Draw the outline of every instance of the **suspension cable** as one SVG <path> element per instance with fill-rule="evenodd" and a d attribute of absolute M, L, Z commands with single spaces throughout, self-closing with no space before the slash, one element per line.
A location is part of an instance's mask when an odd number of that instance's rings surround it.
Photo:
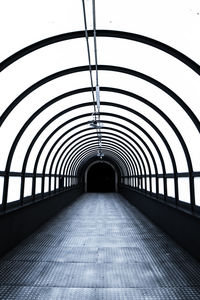
<path fill-rule="evenodd" d="M 96 30 L 96 13 L 95 4 L 95 0 L 92 0 L 93 8 L 93 24 L 94 40 L 94 49 L 95 61 L 96 77 L 96 97 L 97 107 L 99 115 L 99 119 L 100 117 L 100 91 L 98 79 L 98 68 L 97 51 L 97 47 Z"/>
<path fill-rule="evenodd" d="M 98 66 L 97 53 L 96 28 L 96 15 L 95 0 L 92 0 L 93 16 L 93 23 L 94 41 L 94 50 L 95 60 L 96 78 L 96 99 L 98 114 L 98 120 L 100 126 L 100 92 L 98 77 Z M 97 129 L 97 133 L 99 145 L 99 153 L 101 159 L 102 152 L 101 145 L 102 147 L 102 142 L 101 127 L 100 127 Z"/>
<path fill-rule="evenodd" d="M 94 48 L 95 58 L 96 74 L 96 86 L 99 86 L 98 81 L 98 69 L 97 54 L 97 49 L 96 34 L 96 19 L 95 4 L 95 0 L 93 0 L 93 23 L 94 39 Z"/>
<path fill-rule="evenodd" d="M 100 92 L 98 80 L 98 67 L 97 52 L 96 31 L 96 21 L 95 4 L 95 0 L 93 0 L 92 5 L 93 3 L 93 21 L 94 41 L 94 50 L 95 60 L 96 80 L 96 100 L 95 102 L 94 87 L 92 74 L 91 59 L 90 50 L 88 32 L 87 25 L 87 21 L 85 5 L 85 1 L 83 0 L 82 0 L 85 30 L 85 36 L 87 45 L 87 49 L 89 66 L 90 77 L 91 85 L 92 96 L 94 108 L 94 112 L 93 116 L 95 123 L 97 134 L 99 144 L 98 147 L 99 149 L 97 155 L 99 155 L 102 160 L 102 155 L 103 157 L 101 146 L 102 148 L 102 137 L 101 133 L 100 114 Z M 97 121 L 97 115 L 98 117 L 98 124 Z M 97 111 L 96 108 L 96 104 L 97 106 Z M 97 112 L 98 109 L 98 114 Z"/>
<path fill-rule="evenodd" d="M 88 59 L 89 65 L 90 78 L 91 84 L 92 97 L 93 101 L 94 111 L 95 114 L 94 115 L 95 121 L 96 119 L 96 107 L 95 103 L 94 88 L 92 75 L 91 60 L 90 51 L 89 42 L 88 33 L 87 24 L 86 13 L 85 6 L 85 2 L 86 1 L 82 0 L 83 8 L 84 21 L 85 31 L 85 35 L 87 46 Z"/>

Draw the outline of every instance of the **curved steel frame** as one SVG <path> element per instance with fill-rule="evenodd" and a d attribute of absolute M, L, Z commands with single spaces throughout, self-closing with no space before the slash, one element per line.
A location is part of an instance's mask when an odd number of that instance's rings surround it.
<path fill-rule="evenodd" d="M 72 95 L 72 92 L 69 92 L 57 97 L 54 99 L 49 102 L 51 103 L 46 104 L 35 113 L 34 116 L 30 117 L 28 121 L 24 125 L 18 134 L 14 141 L 9 154 L 6 167 L 6 174 L 9 172 L 12 159 L 13 155 L 20 138 L 27 127 L 35 117 L 40 112 L 53 103 L 54 103 L 59 100 L 63 97 L 68 95 Z M 44 130 L 47 126 L 57 118 L 66 113 L 74 109 L 75 109 L 75 107 L 79 108 L 85 106 L 86 104 L 81 104 L 74 107 L 69 108 L 58 114 L 49 120 L 39 131 L 35 137 L 32 141 L 26 154 L 25 159 L 27 162 L 27 158 L 30 153 L 30 151 L 39 136 Z M 83 89 L 79 90 L 77 90 L 73 92 L 75 94 L 84 92 L 83 91 Z M 5 188 L 8 183 L 7 184 L 7 179 L 5 177 Z M 88 91 L 91 89 L 89 88 L 85 89 L 84 90 Z M 8 196 L 4 194 L 4 199 Z M 90 105 L 90 103 L 89 103 L 86 105 Z"/>
<path fill-rule="evenodd" d="M 115 151 L 118 155 L 118 152 L 122 158 L 124 151 L 124 147 L 122 147 L 118 142 L 113 148 L 113 146 L 112 142 L 108 142 L 107 139 L 105 143 L 104 141 L 105 146 L 102 147 L 102 149 L 106 149 L 107 146 L 107 149 L 115 149 Z M 81 157 L 80 156 L 80 155 L 77 150 L 77 152 L 74 156 L 74 161 L 71 161 L 70 160 L 68 168 L 65 164 L 64 170 L 64 174 L 68 174 L 67 173 L 68 170 L 69 174 L 72 173 L 72 174 L 74 173 L 73 170 L 77 164 L 77 158 Z M 127 166 L 131 167 L 129 171 L 133 174 L 138 174 L 138 169 L 135 165 L 135 161 L 134 164 L 132 163 L 131 159 L 127 158 L 125 159 L 124 155 L 123 157 L 124 161 L 126 161 Z M 83 148 L 83 150 L 85 146 L 88 147 L 92 144 L 95 144 L 91 142 L 89 143 L 85 143 Z M 133 172 L 135 173 L 132 173 Z"/>
<path fill-rule="evenodd" d="M 121 156 L 117 153 L 115 149 L 109 148 L 108 148 L 104 150 L 106 157 L 110 155 L 112 157 L 112 161 L 117 162 L 120 167 L 121 165 L 121 168 L 125 167 L 125 171 L 127 174 L 128 170 L 128 169 L 125 163 L 125 162 Z M 80 165 L 81 167 L 82 162 L 85 161 L 85 156 L 86 158 L 88 154 L 89 155 L 93 154 L 93 159 L 94 157 L 96 158 L 97 147 L 96 145 L 92 145 L 92 146 L 81 153 L 77 163 L 77 167 L 78 169 Z"/>
<path fill-rule="evenodd" d="M 105 105 L 114 106 L 119 108 L 127 110 L 135 114 L 140 117 L 147 122 L 150 126 L 154 128 L 154 129 L 159 135 L 163 140 L 168 149 L 169 153 L 172 155 L 170 155 L 174 160 L 173 155 L 173 154 L 170 147 L 165 138 L 158 128 L 148 119 L 139 113 L 133 110 L 118 104 L 115 104 L 107 102 L 103 102 L 100 104 Z M 65 110 L 55 116 L 51 119 L 41 128 L 36 136 L 37 136 L 37 138 L 35 137 L 30 145 L 32 147 L 39 136 L 44 129 L 54 120 L 65 113 L 66 113 L 74 109 L 89 105 L 91 105 L 91 103 L 83 103 L 85 104 L 80 104 L 78 105 Z M 12 156 L 14 152 L 14 151 L 12 152 L 10 152 L 9 159 L 11 154 Z M 10 158 L 10 162 L 8 158 L 9 164 L 11 164 L 11 160 Z M 11 167 L 7 164 L 7 167 Z M 16 148 L 16 144 L 14 142 L 15 146 Z M 174 162 L 175 164 L 175 159 Z M 129 121 L 130 123 L 130 120 Z"/>
<path fill-rule="evenodd" d="M 163 141 L 165 145 L 168 150 L 169 154 L 171 158 L 174 170 L 174 173 L 177 174 L 177 170 L 175 161 L 172 150 L 171 149 L 167 141 L 164 136 L 160 131 L 152 122 L 142 115 L 135 111 L 127 108 L 123 106 L 120 105 L 107 102 L 103 102 L 100 104 L 104 105 L 108 105 L 115 106 L 121 108 L 125 108 L 123 109 L 128 110 L 133 113 L 137 115 L 147 122 L 150 126 L 154 128 L 155 132 L 156 131 Z M 177 196 L 178 194 L 178 187 L 175 187 L 176 193 Z M 130 123 L 132 123 L 131 121 L 125 118 L 124 119 Z M 124 118 L 122 118 L 118 116 L 118 118 L 119 118 L 123 119 Z M 86 104 L 89 105 L 89 104 L 90 103 Z M 175 198 L 178 199 L 178 198 L 179 197 Z"/>
<path fill-rule="evenodd" d="M 46 168 L 47 161 L 51 153 L 51 152 L 55 146 L 60 140 L 61 138 L 72 130 L 88 123 L 86 122 L 75 126 L 76 127 L 73 127 L 58 138 L 52 147 L 47 156 L 44 164 L 44 168 Z M 85 116 L 89 116 L 91 114 L 86 114 L 79 116 L 70 120 L 59 126 L 51 135 L 51 136 L 58 130 L 67 123 L 67 124 L 72 120 L 80 118 Z M 145 143 L 141 138 L 141 137 L 129 129 L 129 128 L 119 124 L 118 123 L 110 122 L 111 123 L 120 126 L 135 135 L 145 144 Z M 151 156 L 155 166 L 155 170 L 157 168 L 156 165 L 155 160 L 151 152 L 146 143 L 146 147 L 150 153 Z M 49 139 L 49 136 L 46 141 L 43 144 L 38 154 L 38 156 L 40 156 L 43 149 Z M 53 158 L 52 163 L 50 169 L 50 175 L 52 171 L 52 166 L 57 153 L 57 151 Z M 37 167 L 34 167 L 35 171 L 33 172 L 36 172 Z M 37 157 L 37 161 L 39 161 L 39 157 Z M 23 165 L 23 171 L 25 168 L 23 163 Z M 116 117 L 118 116 L 116 115 L 111 115 Z M 43 175 L 45 173 L 44 169 L 43 171 Z M 60 149 L 63 144 L 58 148 Z M 104 113 L 101 114 L 104 115 Z M 110 114 L 105 114 L 108 115 Z M 108 121 L 103 121 L 106 122 Z M 137 125 L 136 123 L 135 125 Z M 152 141 L 153 143 L 153 140 Z M 27 163 L 27 160 L 26 161 Z"/>
<path fill-rule="evenodd" d="M 72 174 L 77 175 L 78 170 L 77 169 L 77 157 L 79 157 L 79 153 L 80 152 L 82 152 L 82 148 L 81 150 L 79 149 L 78 148 L 75 154 L 74 152 L 74 155 L 70 160 L 68 163 L 71 164 L 71 167 L 69 166 L 68 169 L 64 168 L 64 173 L 68 174 Z M 140 176 L 142 176 L 141 169 L 140 163 L 139 165 L 140 173 L 138 171 L 137 165 L 134 160 L 133 158 L 132 158 L 134 162 L 133 166 L 134 174 L 130 174 L 126 176 L 130 177 L 134 176 L 135 178 L 135 186 L 136 184 L 136 178 Z M 112 138 L 115 142 L 115 146 L 118 145 L 122 147 L 123 149 L 121 150 L 126 150 L 127 147 L 126 144 L 123 143 L 117 139 L 116 139 L 112 137 Z M 118 141 L 123 144 L 126 148 L 123 147 L 115 141 Z M 144 169 L 144 175 L 143 175 L 145 178 L 146 179 L 146 173 Z M 87 148 L 88 147 L 88 143 L 85 143 L 85 147 Z M 106 138 L 106 139 L 104 137 L 104 140 L 107 140 L 110 142 L 111 140 Z M 145 189 L 146 187 L 146 180 L 145 181 Z M 142 163 L 143 165 L 143 161 L 141 161 Z M 61 170 L 59 173 L 61 174 Z M 108 143 L 103 142 L 106 144 Z M 137 161 L 139 164 L 138 160 Z M 78 149 L 79 151 L 78 153 Z M 67 164 L 67 162 L 65 163 Z M 135 168 L 134 166 L 135 164 Z M 131 152 L 131 149 L 130 150 Z M 142 187 L 143 189 L 143 186 Z"/>
<path fill-rule="evenodd" d="M 73 155 L 70 158 L 69 162 L 67 162 L 63 161 L 63 173 L 61 169 L 62 165 L 59 172 L 59 174 L 71 174 L 71 170 L 73 167 L 77 162 L 77 160 L 85 149 L 88 148 L 89 150 L 90 145 L 95 145 L 97 150 L 98 148 L 98 141 L 96 141 L 94 136 L 94 138 L 93 139 L 89 138 L 85 139 L 84 143 L 81 145 L 77 144 L 75 147 Z M 106 141 L 108 140 L 104 141 L 104 145 L 109 146 L 107 149 L 111 149 L 116 151 L 117 154 L 120 154 L 120 157 L 124 159 L 123 160 L 125 163 L 127 167 L 127 174 L 139 174 L 138 169 L 135 162 L 135 160 L 133 164 L 131 161 L 130 153 L 128 153 L 128 157 L 125 157 L 124 152 L 125 148 L 118 143 L 115 144 L 117 145 L 113 145 L 111 141 Z M 102 149 L 105 149 L 105 146 L 102 146 Z"/>
<path fill-rule="evenodd" d="M 173 56 L 185 64 L 195 72 L 200 75 L 200 66 L 188 57 L 183 54 L 175 49 L 165 44 L 147 37 L 131 33 L 125 32 L 105 30 L 97 30 L 96 35 L 100 37 L 111 37 L 130 40 L 135 41 L 149 45 L 153 46 L 153 47 L 161 50 Z M 78 31 L 80 32 L 75 32 L 63 34 L 51 37 L 47 39 L 42 40 L 23 49 L 17 52 L 3 61 L 0 65 L 0 71 L 4 70 L 4 69 L 17 60 L 26 55 L 43 47 L 66 40 L 74 39 L 78 38 L 85 37 L 85 31 Z M 9 107 L 2 116 L 0 120 L 1 125 L 10 112 L 20 101 L 38 86 L 33 85 L 33 86 L 24 91 L 24 95 L 21 94 Z M 182 101 L 183 109 L 188 113 L 200 132 L 200 125 L 199 121 L 195 115 L 189 107 Z M 93 31 L 88 31 L 88 36 L 93 36 Z M 46 82 L 44 78 L 41 83 L 40 86 Z M 38 82 L 36 85 L 40 83 Z"/>
<path fill-rule="evenodd" d="M 66 140 L 62 143 L 54 155 L 50 168 L 50 177 L 52 172 L 52 167 L 55 159 L 57 155 L 60 150 L 65 144 L 68 141 L 73 137 L 81 133 L 86 131 L 90 129 L 84 129 L 75 134 L 71 136 Z M 48 154 L 47 155 L 44 165 L 43 170 L 43 174 L 47 173 L 46 172 L 46 166 L 48 158 L 56 145 L 60 139 L 62 137 L 59 137 L 55 142 L 53 146 L 51 148 Z M 123 132 L 116 129 L 109 128 L 109 130 L 113 130 L 117 132 L 119 132 L 124 135 L 125 135 L 134 142 L 136 143 L 136 144 L 140 149 L 140 150 L 144 155 L 144 156 L 146 155 L 143 150 L 137 142 L 129 136 Z M 133 134 L 136 134 L 128 128 L 119 124 L 115 122 L 111 122 L 103 120 L 104 124 L 105 123 L 116 125 L 121 127 L 127 130 Z M 154 156 L 153 158 L 151 151 L 147 146 L 147 150 L 149 150 L 152 158 L 155 164 Z M 146 161 L 148 166 L 150 171 L 150 166 L 147 158 L 146 156 Z M 141 136 L 138 136 L 143 143 L 144 141 L 139 137 Z M 82 123 L 78 126 L 81 126 L 85 123 Z M 67 131 L 65 134 L 62 135 L 66 135 Z"/>
<path fill-rule="evenodd" d="M 97 161 L 95 153 L 95 151 L 93 155 L 91 154 L 89 157 L 87 156 L 81 161 L 78 167 L 77 179 L 78 178 L 80 179 L 84 177 L 85 173 L 85 171 L 88 165 L 94 162 L 99 162 L 102 160 L 98 159 Z M 122 173 L 123 175 L 123 171 L 120 165 L 120 163 L 119 165 L 116 159 L 114 162 L 112 155 L 110 158 L 109 154 L 105 154 L 103 161 L 105 162 L 106 161 L 110 163 L 111 164 L 113 164 L 116 170 L 118 177 L 118 182 L 121 178 Z"/>
<path fill-rule="evenodd" d="M 97 36 L 112 37 L 132 40 L 150 45 L 163 51 L 177 58 L 198 74 L 200 74 L 200 67 L 195 62 L 176 50 L 164 44 L 152 39 L 138 35 L 124 32 L 101 30 L 97 31 Z M 166 115 L 149 101 L 135 94 L 117 89 L 113 89 L 112 91 L 120 93 L 135 98 L 151 107 L 156 111 L 166 120 L 173 130 L 178 138 L 181 144 L 186 157 L 189 171 L 191 204 L 193 208 L 195 203 L 194 196 L 194 186 L 193 169 L 190 155 L 184 140 L 180 134 L 176 127 Z M 20 58 L 42 47 L 65 40 L 84 37 L 84 31 L 69 33 L 49 38 L 24 48 L 7 59 L 0 64 L 0 70 L 2 70 Z M 139 77 L 152 83 L 164 91 L 169 95 L 184 109 L 200 132 L 200 123 L 196 116 L 184 102 L 173 92 L 165 86 L 154 79 L 136 71 L 110 66 L 110 72 L 113 71 L 123 72 L 135 76 Z M 3 114 L 0 120 L 1 125 L 12 110 L 20 101 L 34 90 L 43 84 L 49 81 L 64 75 L 86 70 L 84 66 L 62 71 L 51 75 L 41 80 L 33 85 L 21 94 L 8 108 Z M 128 108 L 126 109 L 142 118 L 161 136 L 171 158 L 174 170 L 175 190 L 176 199 L 178 199 L 178 189 L 176 163 L 172 151 L 166 139 L 153 123 L 145 117 L 137 112 Z M 5 172 L 4 194 L 3 201 L 3 206 L 6 207 L 7 194 L 10 166 L 15 149 L 19 140 L 23 133 L 21 129 L 18 135 L 18 141 L 16 137 L 11 148 L 8 159 Z M 24 131 L 30 123 L 26 122 L 23 127 Z M 99 66 L 100 68 L 107 70 L 109 66 Z M 104 101 L 103 105 L 112 105 L 112 104 Z M 93 31 L 89 31 L 89 36 L 93 35 Z M 112 90 L 106 87 L 104 91 L 110 91 Z M 122 105 L 116 106 L 123 109 L 125 108 Z M 30 122 L 37 116 L 33 115 L 32 119 Z M 48 103 L 47 106 L 52 105 Z"/>
<path fill-rule="evenodd" d="M 124 161 L 121 156 L 119 156 L 116 152 L 111 149 L 106 149 L 104 151 L 106 158 L 110 157 L 112 158 L 112 162 L 117 164 L 120 170 L 120 174 L 123 174 L 128 172 L 127 166 L 126 165 Z M 82 152 L 79 158 L 79 160 L 77 164 L 77 169 L 79 169 L 79 165 L 80 167 L 85 160 L 87 163 L 87 157 L 88 157 L 95 159 L 98 157 L 96 156 L 97 150 L 97 146 L 93 145 L 93 146 L 87 149 Z M 114 160 L 113 158 L 114 156 Z M 92 157 L 91 156 L 92 154 Z"/>
<path fill-rule="evenodd" d="M 124 139 L 122 138 L 120 142 L 121 144 L 125 146 L 130 150 L 138 165 L 140 170 L 140 174 L 143 174 L 141 166 L 142 163 L 144 168 L 144 172 L 146 173 L 145 166 L 142 159 L 141 160 L 141 156 L 135 147 L 128 142 L 128 141 Z M 67 156 L 71 155 L 70 152 L 72 152 L 76 146 L 77 145 L 81 144 L 82 142 L 86 140 L 87 139 L 83 139 L 82 141 L 82 138 L 86 137 L 91 136 L 91 138 L 95 138 L 96 140 L 96 132 L 92 132 L 92 133 L 85 134 L 81 137 L 81 140 L 78 139 L 77 141 L 77 139 L 71 143 L 71 145 L 68 145 L 67 148 L 64 149 L 64 154 L 66 150 L 69 150 L 68 151 L 63 159 L 63 161 L 65 161 Z M 120 137 L 114 133 L 110 133 L 107 131 L 102 131 L 102 134 L 106 134 L 105 135 L 103 138 L 102 144 L 107 138 L 107 135 L 109 135 L 110 139 L 110 141 L 114 140 L 119 141 L 119 139 L 115 139 L 116 137 Z M 138 156 L 140 157 L 141 165 L 139 161 L 135 153 L 136 152 Z M 62 167 L 62 162 L 61 161 L 60 172 Z M 133 151 L 130 147 L 134 149 L 135 151 L 135 152 L 132 152 Z M 106 127 L 105 127 L 104 129 L 110 129 Z M 68 149 L 70 146 L 71 146 L 71 149 Z M 95 137 L 92 136 L 95 135 Z M 73 143 L 77 142 L 76 143 L 76 144 Z M 126 145 L 127 142 L 128 145 Z M 133 159 L 134 161 L 134 158 L 132 158 Z M 124 142 L 126 141 L 126 143 Z M 59 160 L 61 160 L 60 158 Z M 90 141 L 90 138 L 89 139 Z M 61 156 L 60 157 L 61 159 Z"/>
<path fill-rule="evenodd" d="M 103 120 L 104 123 L 106 123 L 118 126 L 126 130 L 137 137 L 144 145 L 149 153 L 152 159 L 156 173 L 157 175 L 157 168 L 156 164 L 155 159 L 150 149 L 143 139 L 137 134 L 127 127 L 121 124 L 115 122 L 107 121 Z M 48 153 L 46 157 L 43 169 L 43 174 L 47 173 L 46 172 L 46 167 L 48 159 L 50 155 L 54 148 L 57 144 L 66 134 L 70 132 L 70 130 L 69 130 L 59 137 L 54 143 Z M 53 159 L 51 164 L 49 173 L 51 174 L 53 165 L 54 162 L 58 153 L 65 143 L 71 139 L 72 136 L 73 138 L 76 134 L 75 134 L 71 136 L 61 144 L 54 155 Z M 85 124 L 87 124 L 87 122 L 86 122 L 78 125 L 73 128 L 70 129 L 72 129 L 76 128 Z M 130 140 L 131 138 L 139 148 L 140 147 L 138 143 L 129 136 Z M 108 116 L 111 115 L 107 113 L 102 113 L 102 115 L 106 115 Z M 150 170 L 150 166 L 148 160 L 148 159 L 146 160 Z M 112 115 L 110 116 L 118 117 L 116 114 L 111 114 Z M 85 129 L 80 131 L 77 134 L 78 134 L 85 131 Z M 156 145 L 154 142 L 154 140 L 152 140 L 152 144 L 153 143 L 155 147 Z M 139 128 L 137 124 L 133 123 Z M 149 138 L 151 141 L 151 137 L 149 135 Z M 143 133 L 145 134 L 145 132 L 143 129 Z M 161 157 L 162 158 L 161 154 L 159 153 Z M 165 171 L 165 168 L 162 169 Z M 161 161 L 163 162 L 163 158 Z M 124 131 L 123 134 L 125 135 Z M 142 152 L 142 147 L 141 150 Z"/>
<path fill-rule="evenodd" d="M 103 134 L 107 134 L 109 133 L 111 136 L 111 140 L 113 136 L 121 138 L 125 142 L 129 144 L 129 146 L 133 148 L 139 157 L 142 164 L 145 176 L 146 176 L 146 168 L 143 160 L 138 150 L 129 142 L 128 142 L 126 138 L 122 138 L 122 137 L 117 135 L 114 133 L 110 133 L 109 131 L 112 131 L 117 132 L 123 134 L 123 132 L 119 130 L 114 129 L 109 127 L 104 127 L 104 131 L 105 129 L 110 130 L 107 132 L 103 131 L 102 132 Z M 136 142 L 138 145 L 140 150 L 143 154 L 146 160 L 147 166 L 150 167 L 145 153 L 138 143 Z M 81 136 L 82 139 L 85 135 L 86 136 L 94 134 L 96 135 L 96 132 L 94 132 Z M 125 136 L 129 138 L 134 142 L 136 141 L 128 136 L 129 135 L 124 134 Z M 64 149 L 63 153 L 68 149 L 69 145 Z M 76 140 L 74 140 L 72 144 L 76 141 L 80 139 L 76 138 Z M 82 131 L 88 131 L 88 129 L 86 129 Z M 149 168 L 149 172 L 151 175 L 151 171 Z M 57 160 L 60 161 L 60 158 Z M 61 157 L 62 153 L 60 156 Z M 44 173 L 45 175 L 45 172 Z"/>

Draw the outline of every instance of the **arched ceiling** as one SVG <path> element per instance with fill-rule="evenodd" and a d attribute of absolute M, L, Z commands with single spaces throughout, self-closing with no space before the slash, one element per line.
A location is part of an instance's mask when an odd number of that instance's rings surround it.
<path fill-rule="evenodd" d="M 120 170 L 123 183 L 155 194 L 174 197 L 177 205 L 180 200 L 190 203 L 192 208 L 200 203 L 197 193 L 199 185 L 200 165 L 199 155 L 200 141 L 199 104 L 200 88 L 199 79 L 200 71 L 198 55 L 200 48 L 198 29 L 200 8 L 197 1 L 167 1 L 161 4 L 159 0 L 135 2 L 130 0 L 125 4 L 112 1 L 107 2 L 96 0 L 96 11 L 98 71 L 101 104 L 100 115 L 103 126 L 99 131 L 89 126 L 94 116 L 82 8 L 82 1 L 60 1 L 59 6 L 45 0 L 41 3 L 31 0 L 28 7 L 25 1 L 20 0 L 16 9 L 17 13 L 13 14 L 14 4 L 12 11 L 6 2 L 2 4 L 4 31 L 2 41 L 0 70 L 1 124 L 0 136 L 2 143 L 0 166 L 1 173 L 0 188 L 3 206 L 17 198 L 9 194 L 13 177 L 19 177 L 18 193 L 22 203 L 25 196 L 37 194 L 37 182 L 41 181 L 41 193 L 56 188 L 59 176 L 77 177 L 84 165 L 91 160 L 100 159 L 97 155 L 100 148 L 104 155 L 102 159 L 113 160 Z M 93 50 L 94 32 L 91 28 L 92 20 L 92 1 L 85 1 L 91 59 L 91 71 L 93 78 L 97 76 Z M 187 186 L 187 197 L 181 198 L 184 193 L 183 186 Z M 37 9 L 37 18 L 31 18 Z M 11 18 L 4 18 L 9 12 Z"/>

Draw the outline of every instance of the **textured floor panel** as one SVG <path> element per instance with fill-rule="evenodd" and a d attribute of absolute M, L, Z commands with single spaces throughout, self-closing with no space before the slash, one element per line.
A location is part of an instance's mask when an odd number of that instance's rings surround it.
<path fill-rule="evenodd" d="M 98 277 L 97 268 L 96 264 L 90 263 L 59 263 L 55 262 L 53 263 L 46 263 L 45 267 L 42 272 L 37 278 L 34 283 L 35 286 L 43 286 L 66 287 L 80 287 L 89 288 L 96 287 L 98 283 L 99 278 Z"/>
<path fill-rule="evenodd" d="M 28 287 L 24 286 L 26 287 L 5 287 L 3 290 L 0 286 L 0 290 L 1 300 L 17 300 L 15 299 L 22 300 L 50 300 L 48 299 L 55 300 L 92 300 L 96 299 L 95 297 L 95 293 L 96 293 L 95 289 L 83 288 L 67 288 L 47 287 L 49 288 L 43 287 Z"/>
<path fill-rule="evenodd" d="M 37 248 L 26 248 L 18 252 L 14 251 L 13 250 L 10 254 L 6 255 L 4 259 L 8 260 L 21 261 L 31 261 L 62 262 L 90 262 L 88 263 L 94 262 L 92 263 L 97 262 L 98 258 L 98 248 L 80 247 L 74 247 L 58 248 L 54 247 L 52 248 L 41 246 L 43 247 Z"/>
<path fill-rule="evenodd" d="M 1 300 L 49 300 L 47 299 L 56 300 L 108 300 L 106 299 L 113 300 L 171 300 L 173 299 L 180 300 L 199 300 L 200 289 L 194 288 L 152 288 L 148 289 L 140 288 L 96 288 L 98 289 L 90 288 L 76 288 L 40 287 L 15 287 L 5 286 L 4 288 L 0 287 Z"/>
<path fill-rule="evenodd" d="M 117 288 L 138 287 L 159 287 L 159 278 L 152 268 L 150 264 L 146 263 L 139 263 L 119 264 L 105 263 L 103 264 L 99 264 L 99 273 L 101 277 L 100 287 L 113 287 Z"/>
<path fill-rule="evenodd" d="M 3 285 L 33 285 L 35 281 L 44 268 L 46 263 L 42 262 L 33 262 L 35 263 L 24 261 L 26 262 L 16 261 L 3 261 L 0 265 L 0 286 Z"/>
<path fill-rule="evenodd" d="M 134 207 L 129 204 L 120 194 L 84 194 L 75 202 L 41 227 L 25 240 L 6 255 L 0 261 L 0 300 L 62 300 L 81 299 L 96 300 L 101 299 L 116 300 L 120 299 L 149 300 L 175 299 L 192 300 L 200 299 L 200 264 L 181 248 Z"/>
<path fill-rule="evenodd" d="M 127 263 L 144 262 L 145 260 L 145 258 L 142 253 L 139 247 L 105 247 L 103 248 L 99 248 L 98 253 L 98 262 L 101 263 Z"/>
<path fill-rule="evenodd" d="M 178 300 L 199 300 L 200 290 L 200 289 L 190 288 L 149 288 L 145 289 L 137 288 L 118 288 L 120 289 L 114 288 L 105 288 L 103 289 L 98 289 L 97 291 L 97 295 L 95 299 L 102 300 L 106 299 L 113 300 L 168 300 L 174 299 Z"/>

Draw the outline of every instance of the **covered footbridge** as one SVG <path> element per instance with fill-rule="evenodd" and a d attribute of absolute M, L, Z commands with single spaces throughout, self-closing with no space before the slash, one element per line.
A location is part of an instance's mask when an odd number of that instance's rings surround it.
<path fill-rule="evenodd" d="M 198 31 L 199 13 L 193 1 L 184 1 L 179 7 L 168 1 L 165 8 L 170 26 L 163 14 L 159 1 L 141 1 L 141 5 L 128 0 L 126 4 L 102 1 L 61 1 L 60 6 L 45 1 L 47 8 L 37 1 L 30 1 L 30 8 L 21 0 L 12 12 L 5 2 L 2 6 L 2 16 L 3 29 L 0 70 L 0 97 L 1 101 L 0 134 L 1 145 L 0 166 L 0 255 L 0 299 L 144 299 L 199 299 L 200 289 L 200 241 L 199 237 L 200 227 L 200 112 L 199 99 L 200 95 L 199 36 Z M 149 10 L 151 17 L 144 12 L 142 24 L 142 6 L 148 3 L 153 2 Z M 187 31 L 183 27 L 187 18 Z M 156 16 L 160 20 L 156 27 Z"/>

